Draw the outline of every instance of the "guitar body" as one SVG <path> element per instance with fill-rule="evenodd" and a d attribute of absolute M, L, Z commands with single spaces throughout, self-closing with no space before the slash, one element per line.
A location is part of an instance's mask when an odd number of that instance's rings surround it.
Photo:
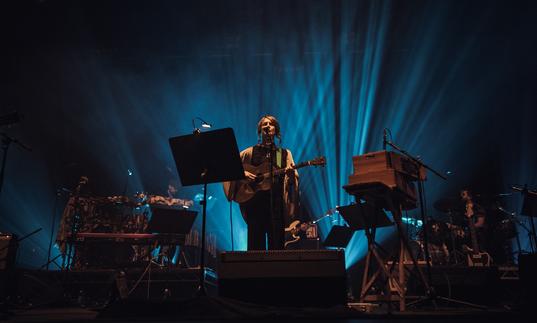
<path fill-rule="evenodd" d="M 251 172 L 257 176 L 256 181 L 251 181 L 247 179 L 244 179 L 237 182 L 237 193 L 234 200 L 238 203 L 244 203 L 251 199 L 257 192 L 270 190 L 270 176 L 266 176 L 263 174 L 269 173 L 270 167 L 269 162 L 265 162 L 257 166 L 254 166 L 246 164 L 243 165 L 245 171 Z"/>
<path fill-rule="evenodd" d="M 473 267 L 486 267 L 490 266 L 491 262 L 491 256 L 486 252 L 474 252 L 472 251 L 468 253 L 467 258 L 468 266 Z"/>
<path fill-rule="evenodd" d="M 256 181 L 245 179 L 236 182 L 236 193 L 233 200 L 240 204 L 244 203 L 254 197 L 257 192 L 270 190 L 271 185 L 270 168 L 270 163 L 266 161 L 257 166 L 247 164 L 243 164 L 244 170 L 256 175 Z M 307 166 L 324 166 L 326 162 L 325 158 L 322 156 L 296 165 L 291 168 L 298 169 Z M 285 174 L 285 168 L 274 168 L 272 174 L 275 177 Z"/>
<path fill-rule="evenodd" d="M 284 248 L 286 248 L 290 245 L 295 243 L 299 241 L 301 237 L 298 233 L 299 233 L 300 229 L 300 221 L 296 220 L 295 220 L 286 228 L 285 229 L 285 239 Z"/>
<path fill-rule="evenodd" d="M 317 239 L 318 237 L 317 225 L 313 223 L 309 222 L 301 222 L 298 220 L 294 220 L 285 230 L 285 238 L 284 249 L 295 248 L 293 245 L 298 243 L 301 239 Z"/>

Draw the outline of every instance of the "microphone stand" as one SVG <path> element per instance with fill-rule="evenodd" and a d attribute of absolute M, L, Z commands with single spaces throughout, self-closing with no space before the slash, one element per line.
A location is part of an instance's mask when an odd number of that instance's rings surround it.
<path fill-rule="evenodd" d="M 524 223 L 516 218 L 516 213 L 512 212 L 509 212 L 499 205 L 498 204 L 497 209 L 504 213 L 507 217 L 506 220 L 512 222 L 514 229 L 515 237 L 516 241 L 517 251 L 513 251 L 510 253 L 512 262 L 515 254 L 518 256 L 522 253 L 522 248 L 520 239 L 519 235 L 519 231 L 517 228 L 517 224 L 524 229 L 528 233 L 528 237 L 531 243 L 531 233 L 530 229 L 527 228 Z M 533 246 L 530 247 L 533 249 Z"/>
<path fill-rule="evenodd" d="M 57 189 L 55 193 L 55 200 L 53 208 L 52 216 L 52 220 L 50 236 L 48 249 L 47 254 L 47 261 L 45 265 L 46 266 L 46 270 L 49 270 L 49 265 L 52 261 L 51 258 L 51 253 L 54 235 L 55 227 L 55 223 L 57 215 L 58 200 L 61 195 L 61 190 Z M 60 268 L 61 270 L 61 266 L 59 266 Z"/>
<path fill-rule="evenodd" d="M 22 148 L 30 152 L 33 150 L 28 146 L 27 146 L 16 139 L 11 137 L 5 133 L 1 132 L 3 133 L 0 133 L 3 151 L 2 164 L 0 171 L 0 197 L 2 190 L 3 182 L 5 174 L 5 169 L 7 158 L 8 150 L 10 146 L 11 142 L 17 144 Z"/>
<path fill-rule="evenodd" d="M 207 296 L 207 292 L 205 288 L 205 247 L 206 225 L 206 220 L 207 198 L 207 182 L 206 177 L 208 169 L 203 169 L 205 170 L 201 173 L 201 177 L 204 181 L 203 188 L 204 193 L 203 196 L 203 201 L 199 202 L 202 204 L 202 226 L 201 243 L 200 260 L 199 283 L 198 289 L 196 294 L 198 297 L 202 297 Z"/>
<path fill-rule="evenodd" d="M 67 240 L 66 253 L 62 266 L 66 273 L 70 271 L 73 264 L 74 259 L 76 251 L 74 250 L 75 246 L 74 245 L 76 241 L 76 234 L 78 233 L 80 222 L 81 212 L 80 197 L 82 188 L 88 183 L 88 178 L 85 176 L 81 176 L 78 184 L 74 191 L 73 198 L 74 198 L 73 207 L 73 213 L 71 216 L 70 231 L 70 235 Z"/>
<path fill-rule="evenodd" d="M 530 235 L 530 244 L 533 254 L 537 248 L 537 233 L 534 222 L 534 217 L 537 216 L 537 191 L 533 191 L 528 189 L 526 184 L 523 188 L 514 186 L 510 187 L 514 190 L 522 193 L 524 199 L 523 201 L 522 210 L 521 214 L 528 216 L 530 219 L 531 228 Z"/>
<path fill-rule="evenodd" d="M 418 182 L 418 192 L 420 207 L 420 213 L 422 220 L 422 224 L 425 229 L 423 230 L 425 251 L 427 275 L 428 290 L 426 290 L 426 297 L 406 305 L 411 306 L 417 304 L 423 301 L 430 300 L 435 308 L 437 308 L 436 301 L 438 299 L 481 309 L 486 309 L 486 307 L 479 305 L 436 295 L 432 281 L 431 265 L 429 255 L 427 228 L 424 200 L 424 179 L 421 178 L 420 174 L 420 170 L 422 167 L 429 170 L 436 175 L 444 180 L 448 180 L 446 177 L 406 151 L 387 139 L 385 134 L 383 145 L 388 145 L 408 158 L 418 166 L 416 177 Z"/>
<path fill-rule="evenodd" d="M 274 183 L 273 169 L 274 167 L 274 151 L 275 153 L 274 137 L 270 137 L 268 127 L 263 129 L 266 138 L 271 138 L 269 148 L 269 155 L 267 156 L 269 160 L 269 165 L 270 187 L 270 193 L 269 212 L 271 217 L 271 221 L 272 239 L 268 239 L 268 249 L 271 249 L 276 246 L 276 239 L 278 235 L 276 233 L 277 227 L 276 229 L 276 224 L 274 212 L 274 189 L 273 191 Z"/>

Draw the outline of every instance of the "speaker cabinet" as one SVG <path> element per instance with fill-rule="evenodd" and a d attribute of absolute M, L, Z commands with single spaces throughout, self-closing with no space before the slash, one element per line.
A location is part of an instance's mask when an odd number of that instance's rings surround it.
<path fill-rule="evenodd" d="M 519 280 L 521 288 L 520 293 L 521 291 L 520 304 L 524 310 L 531 311 L 529 310 L 534 310 L 534 305 L 537 304 L 537 253 L 531 253 L 529 254 L 520 254 L 519 259 Z"/>
<path fill-rule="evenodd" d="M 12 234 L 0 234 L 0 270 L 5 270 L 13 268 L 14 266 L 16 255 L 18 245 L 16 236 Z"/>
<path fill-rule="evenodd" d="M 18 245 L 16 236 L 12 234 L 0 234 L 0 303 L 2 303 L 3 299 L 9 296 L 13 296 L 17 288 L 16 283 L 17 281 L 15 273 L 15 264 L 17 249 Z"/>
<path fill-rule="evenodd" d="M 327 307 L 347 303 L 347 287 L 344 252 L 333 250 L 272 250 L 264 251 L 225 252 L 220 253 L 218 267 L 218 288 L 220 296 L 253 303 L 283 306 L 316 306 Z"/>

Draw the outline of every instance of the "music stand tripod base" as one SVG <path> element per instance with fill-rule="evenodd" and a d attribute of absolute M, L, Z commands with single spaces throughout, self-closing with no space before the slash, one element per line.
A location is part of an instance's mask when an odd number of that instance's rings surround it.
<path fill-rule="evenodd" d="M 169 138 L 169 143 L 180 178 L 182 186 L 203 185 L 204 198 L 201 202 L 202 208 L 202 230 L 201 239 L 199 284 L 197 296 L 206 296 L 204 284 L 205 266 L 204 259 L 205 249 L 207 184 L 214 183 L 239 180 L 244 178 L 244 171 L 233 129 L 229 128 L 225 128 L 212 131 L 204 132 L 194 132 L 194 134 Z"/>

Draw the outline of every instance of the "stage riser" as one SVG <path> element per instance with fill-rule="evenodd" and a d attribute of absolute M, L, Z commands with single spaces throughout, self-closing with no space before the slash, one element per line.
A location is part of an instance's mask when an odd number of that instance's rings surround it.
<path fill-rule="evenodd" d="M 345 304 L 347 300 L 347 282 L 343 252 L 332 251 L 292 250 L 284 250 L 280 251 L 269 251 L 229 252 L 220 254 L 218 286 L 220 296 L 253 303 L 286 306 L 322 306 L 326 307 Z"/>
<path fill-rule="evenodd" d="M 347 300 L 346 289 L 346 281 L 344 277 L 320 277 L 300 278 L 280 277 L 276 278 L 271 277 L 264 278 L 229 280 L 223 279 L 219 280 L 219 294 L 220 296 L 253 303 L 294 307 L 313 306 L 326 307 L 345 304 Z"/>
<path fill-rule="evenodd" d="M 6 270 L 11 269 L 14 267 L 18 244 L 15 236 L 11 234 L 4 234 L 0 233 L 0 270 Z"/>

